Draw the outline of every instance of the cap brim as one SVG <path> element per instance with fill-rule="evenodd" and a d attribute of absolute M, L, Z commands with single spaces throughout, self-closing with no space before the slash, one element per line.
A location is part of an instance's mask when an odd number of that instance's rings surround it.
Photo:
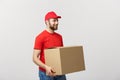
<path fill-rule="evenodd" d="M 61 18 L 61 16 L 57 16 L 56 18 Z"/>

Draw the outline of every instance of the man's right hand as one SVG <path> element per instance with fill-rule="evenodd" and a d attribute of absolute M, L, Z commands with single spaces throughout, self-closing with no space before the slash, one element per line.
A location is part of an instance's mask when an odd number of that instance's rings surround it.
<path fill-rule="evenodd" d="M 47 66 L 45 66 L 46 71 L 46 75 L 53 76 L 55 76 L 55 72 L 51 67 Z"/>

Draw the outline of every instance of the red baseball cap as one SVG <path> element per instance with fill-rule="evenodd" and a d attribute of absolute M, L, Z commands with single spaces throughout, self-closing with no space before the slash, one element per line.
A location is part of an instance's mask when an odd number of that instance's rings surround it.
<path fill-rule="evenodd" d="M 50 19 L 51 18 L 61 18 L 61 16 L 59 16 L 53 11 L 49 12 L 45 15 L 45 21 Z"/>

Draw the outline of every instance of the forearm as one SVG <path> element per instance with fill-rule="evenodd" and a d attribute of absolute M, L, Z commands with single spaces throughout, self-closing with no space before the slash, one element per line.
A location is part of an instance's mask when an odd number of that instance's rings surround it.
<path fill-rule="evenodd" d="M 51 67 L 44 64 L 39 58 L 40 54 L 40 50 L 34 50 L 33 57 L 33 62 L 37 65 L 46 70 L 46 74 L 51 75 L 49 76 L 54 76 L 54 75 L 53 71 Z"/>
<path fill-rule="evenodd" d="M 36 59 L 34 56 L 33 61 L 34 63 L 39 66 L 45 69 L 46 67 L 46 65 L 40 60 L 39 60 L 38 56 Z"/>
<path fill-rule="evenodd" d="M 42 51 L 38 50 L 34 50 L 33 53 L 33 62 L 37 65 L 45 69 L 46 67 L 46 65 L 39 59 L 40 55 L 40 52 Z"/>

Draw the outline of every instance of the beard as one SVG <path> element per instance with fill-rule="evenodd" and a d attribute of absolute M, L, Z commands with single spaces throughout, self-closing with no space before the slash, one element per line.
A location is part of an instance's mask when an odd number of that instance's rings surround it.
<path fill-rule="evenodd" d="M 50 28 L 49 26 L 49 28 L 54 31 L 55 30 L 59 29 L 58 28 L 58 24 L 54 25 L 56 24 L 51 25 L 53 24 L 49 23 Z"/>
<path fill-rule="evenodd" d="M 51 28 L 49 29 L 53 30 L 57 30 L 58 29 L 57 25 L 54 25 L 49 27 Z"/>

